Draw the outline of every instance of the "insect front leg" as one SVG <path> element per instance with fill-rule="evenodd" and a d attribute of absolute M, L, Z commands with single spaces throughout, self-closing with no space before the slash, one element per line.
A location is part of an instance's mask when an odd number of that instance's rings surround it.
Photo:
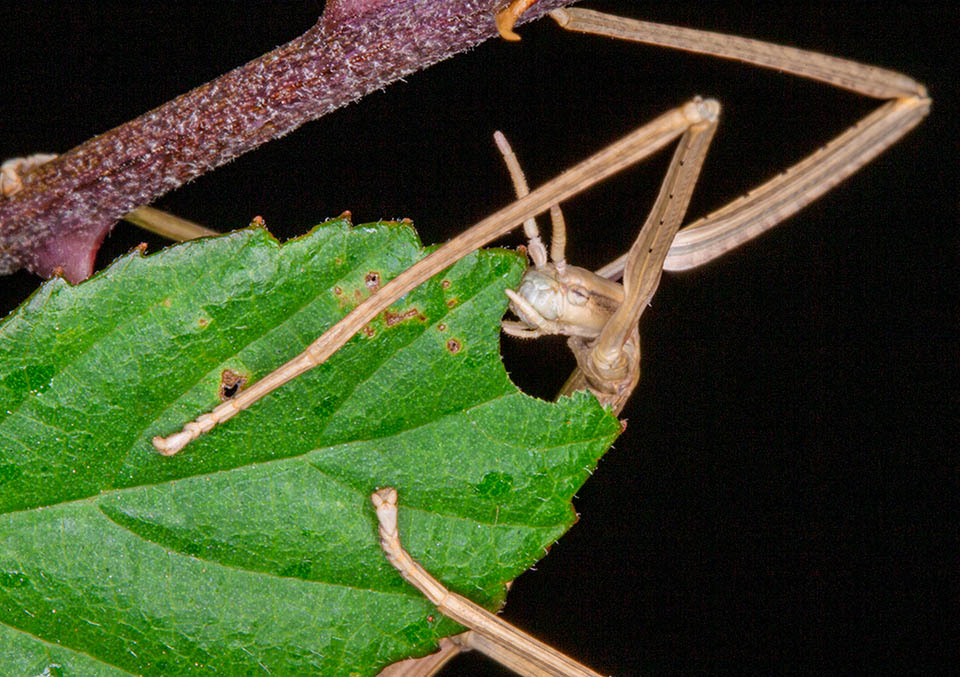
<path fill-rule="evenodd" d="M 601 402 L 619 413 L 639 380 L 639 346 L 638 321 L 659 285 L 665 259 L 684 217 L 716 127 L 720 108 L 715 100 L 700 101 L 702 120 L 692 125 L 680 140 L 653 208 L 631 249 L 627 253 L 623 279 L 624 301 L 605 325 L 595 341 L 587 342 L 579 337 L 572 337 L 569 343 L 577 358 L 578 365 L 591 389 Z"/>
<path fill-rule="evenodd" d="M 931 102 L 923 86 L 903 74 L 820 53 L 729 35 L 633 20 L 584 9 L 572 8 L 551 12 L 551 16 L 565 29 L 667 47 L 735 60 L 816 80 L 870 97 L 888 101 L 830 142 L 774 178 L 720 209 L 684 227 L 677 236 L 664 262 L 664 270 L 684 270 L 704 264 L 756 237 L 789 217 L 830 190 L 895 143 L 927 115 Z M 625 257 L 620 258 L 596 272 L 606 276 L 614 276 L 624 267 Z"/>
<path fill-rule="evenodd" d="M 508 292 L 512 309 L 522 321 L 504 323 L 505 333 L 526 338 L 547 334 L 562 334 L 572 337 L 569 342 L 583 376 L 567 383 L 571 389 L 580 389 L 586 384 L 603 404 L 619 412 L 639 379 L 639 340 L 637 322 L 659 283 L 663 262 L 682 221 L 716 126 L 720 108 L 716 101 L 698 98 L 683 107 L 689 125 L 681 138 L 652 211 L 628 255 L 628 269 L 622 286 L 579 267 L 566 265 L 561 254 L 555 257 L 555 263 L 537 262 L 526 274 L 517 293 Z M 509 166 L 515 158 L 502 135 L 497 141 Z M 510 170 L 519 193 L 525 189 L 519 167 Z M 573 392 L 565 387 L 561 394 Z"/>

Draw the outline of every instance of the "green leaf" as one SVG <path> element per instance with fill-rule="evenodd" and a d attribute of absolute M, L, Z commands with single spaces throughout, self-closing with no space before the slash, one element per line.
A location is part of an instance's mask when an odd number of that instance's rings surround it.
<path fill-rule="evenodd" d="M 553 404 L 524 396 L 508 379 L 498 355 L 499 319 L 507 305 L 503 289 L 517 283 L 524 264 L 518 255 L 501 251 L 478 252 L 395 303 L 326 363 L 295 380 L 168 459 L 154 452 L 151 436 L 170 433 L 219 401 L 222 374 L 228 370 L 254 382 L 294 355 L 382 283 L 424 256 L 414 232 L 404 224 L 380 223 L 358 228 L 333 220 L 280 247 L 264 230 L 248 229 L 215 239 L 183 244 L 149 257 L 133 252 L 79 287 L 53 279 L 0 326 L 0 673 L 81 675 L 127 673 L 374 674 L 386 663 L 433 650 L 437 637 L 459 630 L 400 578 L 380 553 L 369 495 L 376 487 L 395 486 L 401 494 L 401 534 L 412 555 L 451 588 L 494 610 L 503 602 L 506 583 L 533 564 L 576 518 L 569 500 L 620 430 L 617 422 L 585 394 Z"/>

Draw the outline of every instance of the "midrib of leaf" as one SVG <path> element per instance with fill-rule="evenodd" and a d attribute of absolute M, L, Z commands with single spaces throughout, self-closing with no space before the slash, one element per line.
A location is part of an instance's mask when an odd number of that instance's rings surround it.
<path fill-rule="evenodd" d="M 100 513 L 113 527 L 131 535 L 147 544 L 157 546 L 171 555 L 180 555 L 187 556 L 228 571 L 234 571 L 277 579 L 303 580 L 295 577 L 278 574 L 266 570 L 235 566 L 211 559 L 207 559 L 187 554 L 160 541 L 148 538 L 113 515 L 104 506 L 95 504 Z M 312 579 L 306 582 L 313 584 L 336 587 L 366 594 L 396 596 L 417 600 L 421 600 L 421 595 L 412 587 L 396 590 L 377 590 L 372 588 L 346 584 L 338 581 L 318 579 Z"/>

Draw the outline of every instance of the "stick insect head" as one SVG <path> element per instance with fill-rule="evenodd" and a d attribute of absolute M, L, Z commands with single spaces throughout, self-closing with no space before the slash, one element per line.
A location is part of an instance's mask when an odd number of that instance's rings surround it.
<path fill-rule="evenodd" d="M 509 293 L 511 300 L 510 308 L 529 329 L 538 329 L 543 333 L 553 333 L 594 338 L 599 334 L 623 299 L 623 287 L 580 267 L 566 265 L 561 271 L 553 263 L 527 269 L 518 291 Z"/>

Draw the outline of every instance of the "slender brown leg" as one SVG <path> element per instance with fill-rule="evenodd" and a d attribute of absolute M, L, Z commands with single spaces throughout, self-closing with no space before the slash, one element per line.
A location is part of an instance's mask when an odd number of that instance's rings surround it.
<path fill-rule="evenodd" d="M 583 9 L 574 8 L 551 12 L 551 16 L 565 29 L 602 35 L 732 59 L 813 79 L 875 98 L 891 99 L 838 137 L 776 177 L 726 206 L 683 228 L 678 234 L 664 262 L 664 270 L 683 270 L 704 264 L 773 227 L 828 191 L 893 144 L 923 119 L 929 110 L 930 101 L 923 86 L 903 74 L 819 53 L 734 36 L 632 20 Z M 615 277 L 624 264 L 625 255 L 596 272 L 606 277 Z"/>
<path fill-rule="evenodd" d="M 470 647 L 483 651 L 523 675 L 553 675 L 561 677 L 601 677 L 597 673 L 521 631 L 466 598 L 447 589 L 431 575 L 403 549 L 399 537 L 397 509 L 398 495 L 394 488 L 383 488 L 370 496 L 377 513 L 381 546 L 387 558 L 403 577 L 433 603 L 441 613 L 466 626 L 471 628 Z"/>
<path fill-rule="evenodd" d="M 604 327 L 597 339 L 589 342 L 574 336 L 569 343 L 592 391 L 603 404 L 618 412 L 623 408 L 639 378 L 639 351 L 638 320 L 658 287 L 665 259 L 684 216 L 716 128 L 720 107 L 715 100 L 698 102 L 701 109 L 702 119 L 690 127 L 680 140 L 655 203 L 635 242 L 627 253 L 623 282 L 624 301 Z M 571 387 L 580 380 L 575 376 L 568 383 Z"/>

